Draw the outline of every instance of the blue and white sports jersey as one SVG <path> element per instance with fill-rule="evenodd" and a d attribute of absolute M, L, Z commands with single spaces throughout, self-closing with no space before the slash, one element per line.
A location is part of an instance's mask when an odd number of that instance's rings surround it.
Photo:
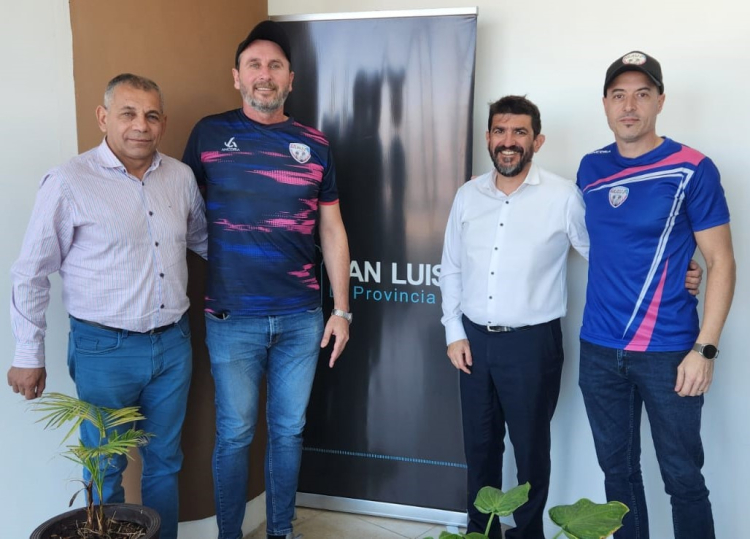
<path fill-rule="evenodd" d="M 615 143 L 585 156 L 580 165 L 577 178 L 586 206 L 586 222 L 591 242 L 587 296 L 581 338 L 601 346 L 636 351 L 675 351 L 691 349 L 700 330 L 695 298 L 684 287 L 685 272 L 696 247 L 694 232 L 729 223 L 729 213 L 718 171 L 711 160 L 695 150 L 665 137 L 662 144 L 650 152 L 633 159 L 621 157 Z"/>

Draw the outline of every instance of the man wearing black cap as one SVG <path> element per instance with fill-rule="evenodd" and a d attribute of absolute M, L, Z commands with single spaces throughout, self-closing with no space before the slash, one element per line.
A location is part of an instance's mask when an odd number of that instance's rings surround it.
<path fill-rule="evenodd" d="M 703 451 L 700 436 L 701 409 L 711 382 L 721 332 L 731 304 L 735 279 L 735 265 L 729 226 L 729 214 L 718 171 L 712 161 L 697 151 L 656 133 L 656 119 L 666 99 L 660 62 L 637 50 L 615 61 L 606 72 L 603 103 L 609 125 L 615 136 L 615 143 L 584 156 L 578 172 L 578 183 L 586 204 L 586 222 L 590 237 L 590 258 L 586 306 L 581 333 L 580 383 L 600 465 L 604 473 L 608 500 L 619 500 L 631 508 L 615 538 L 649 538 L 648 520 L 640 463 L 640 417 L 644 404 L 649 417 L 657 457 L 667 493 L 671 496 L 675 539 L 711 539 L 715 537 L 711 507 L 702 473 Z M 683 288 L 683 273 L 697 245 L 707 263 L 707 283 L 702 324 L 697 317 L 697 300 Z"/>
<path fill-rule="evenodd" d="M 349 250 L 339 207 L 331 150 L 324 135 L 284 114 L 283 105 L 292 88 L 291 45 L 282 28 L 270 20 L 256 26 L 237 48 L 233 73 L 234 85 L 243 98 L 242 108 L 201 119 L 192 132 L 183 159 L 193 170 L 207 202 L 209 229 L 209 278 L 206 301 L 206 332 L 216 393 L 217 430 L 213 461 L 215 500 L 220 539 L 240 539 L 247 496 L 249 447 L 256 429 L 261 378 L 266 375 L 268 439 L 265 470 L 268 539 L 291 538 L 305 414 L 320 349 L 336 338 L 328 365 L 332 367 L 347 343 L 352 315 L 348 312 Z M 316 277 L 315 230 L 319 233 L 325 266 L 332 286 L 335 307 L 324 328 L 320 286 Z"/>

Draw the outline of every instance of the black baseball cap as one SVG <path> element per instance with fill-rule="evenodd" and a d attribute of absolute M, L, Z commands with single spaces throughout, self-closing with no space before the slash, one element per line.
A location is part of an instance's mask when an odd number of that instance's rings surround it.
<path fill-rule="evenodd" d="M 281 48 L 290 64 L 291 64 L 290 42 L 287 35 L 281 26 L 276 22 L 269 20 L 265 20 L 256 25 L 244 40 L 238 46 L 235 58 L 235 68 L 239 68 L 239 58 L 242 52 L 256 40 L 265 40 L 273 42 Z"/>
<path fill-rule="evenodd" d="M 638 71 L 647 75 L 656 85 L 662 95 L 664 91 L 664 87 L 661 67 L 658 61 L 654 58 L 640 51 L 633 51 L 614 61 L 606 72 L 604 87 L 604 96 L 606 97 L 608 88 L 616 77 L 627 71 Z"/>

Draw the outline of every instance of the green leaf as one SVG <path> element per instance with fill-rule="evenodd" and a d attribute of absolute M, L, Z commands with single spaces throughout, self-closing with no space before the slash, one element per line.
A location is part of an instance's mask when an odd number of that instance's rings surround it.
<path fill-rule="evenodd" d="M 487 514 L 492 513 L 498 516 L 503 517 L 511 515 L 514 511 L 528 501 L 528 495 L 530 488 L 529 482 L 517 486 L 504 493 L 499 489 L 492 487 L 484 487 L 478 492 L 474 506 L 482 513 Z"/>
<path fill-rule="evenodd" d="M 447 531 L 442 531 L 439 537 L 439 539 L 462 539 L 463 536 L 459 534 L 455 534 Z"/>
<path fill-rule="evenodd" d="M 463 536 L 466 539 L 487 539 L 487 535 L 476 532 L 473 532 Z"/>
<path fill-rule="evenodd" d="M 584 498 L 572 505 L 552 507 L 549 511 L 549 515 L 553 522 L 560 526 L 568 539 L 606 539 L 622 526 L 622 519 L 629 510 L 627 506 L 618 501 L 612 501 L 605 504 L 596 504 Z"/>

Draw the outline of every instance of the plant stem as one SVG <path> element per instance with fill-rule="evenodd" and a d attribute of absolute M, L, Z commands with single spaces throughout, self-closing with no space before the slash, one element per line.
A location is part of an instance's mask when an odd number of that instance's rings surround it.
<path fill-rule="evenodd" d="M 495 515 L 494 513 L 490 513 L 490 517 L 489 517 L 487 526 L 485 532 L 485 534 L 488 538 L 489 536 L 492 521 Z"/>

